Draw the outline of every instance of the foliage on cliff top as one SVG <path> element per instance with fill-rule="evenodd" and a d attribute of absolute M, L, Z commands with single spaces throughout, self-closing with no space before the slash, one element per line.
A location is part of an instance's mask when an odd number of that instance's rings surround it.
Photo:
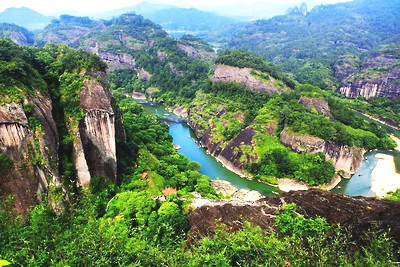
<path fill-rule="evenodd" d="M 253 69 L 268 73 L 273 77 L 278 80 L 283 81 L 288 87 L 294 88 L 296 82 L 294 81 L 286 75 L 272 63 L 266 61 L 260 56 L 258 56 L 249 52 L 238 50 L 225 50 L 220 52 L 216 61 L 216 64 L 223 64 L 243 68 L 253 68 Z"/>
<path fill-rule="evenodd" d="M 9 91 L 11 88 L 18 87 L 20 92 L 21 91 L 28 94 L 33 94 L 34 89 L 46 90 L 47 86 L 43 79 L 34 65 L 35 61 L 33 49 L 26 47 L 22 48 L 8 40 L 0 39 L 0 92 L 3 97 L 12 94 L 18 94 L 14 89 L 11 93 Z"/>

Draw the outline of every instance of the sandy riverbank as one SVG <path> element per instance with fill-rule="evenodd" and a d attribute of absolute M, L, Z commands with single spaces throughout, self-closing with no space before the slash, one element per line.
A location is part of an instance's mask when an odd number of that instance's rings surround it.
<path fill-rule="evenodd" d="M 304 183 L 290 179 L 286 178 L 281 178 L 279 179 L 278 180 L 278 188 L 283 192 L 295 191 L 300 190 L 308 190 L 308 186 Z"/>
<path fill-rule="evenodd" d="M 377 197 L 385 197 L 388 191 L 394 191 L 400 188 L 400 174 L 396 172 L 394 160 L 393 156 L 385 154 L 379 153 L 375 156 L 378 160 L 377 165 L 372 172 L 371 177 L 371 190 L 375 193 Z"/>
<path fill-rule="evenodd" d="M 397 146 L 398 147 L 393 148 L 395 149 L 393 150 L 400 151 L 400 139 L 393 135 L 390 135 L 392 139 L 396 142 Z"/>
<path fill-rule="evenodd" d="M 144 93 L 138 92 L 132 92 L 132 93 L 131 97 L 135 99 L 142 100 L 146 100 L 146 95 Z"/>

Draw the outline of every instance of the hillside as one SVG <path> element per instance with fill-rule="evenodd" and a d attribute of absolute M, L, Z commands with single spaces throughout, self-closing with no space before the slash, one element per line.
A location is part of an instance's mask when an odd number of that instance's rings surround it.
<path fill-rule="evenodd" d="M 31 9 L 24 7 L 20 8 L 8 8 L 0 13 L 0 22 L 16 24 L 17 25 L 25 28 L 32 31 L 36 31 L 41 30 L 47 26 L 55 17 L 49 17 L 41 14 Z"/>
<path fill-rule="evenodd" d="M 215 56 L 208 44 L 193 37 L 185 36 L 179 41 L 169 38 L 167 33 L 159 26 L 141 16 L 130 14 L 126 14 L 108 21 L 98 20 L 91 20 L 85 17 L 61 16 L 60 20 L 55 21 L 44 30 L 35 36 L 36 43 L 40 45 L 49 42 L 66 44 L 96 54 L 109 65 L 110 70 L 118 70 L 114 73 L 119 76 L 119 82 L 129 79 L 129 83 L 122 86 L 129 92 L 134 90 L 142 92 L 151 87 L 156 91 L 170 91 L 179 92 L 177 97 L 192 93 L 198 81 L 205 78 L 208 71 L 208 64 L 203 59 L 210 61 Z"/>
<path fill-rule="evenodd" d="M 0 38 L 9 39 L 15 43 L 21 45 L 32 45 L 34 41 L 33 38 L 33 33 L 30 32 L 24 28 L 16 25 L 14 24 L 4 23 L 0 23 Z"/>
<path fill-rule="evenodd" d="M 200 90 L 196 92 L 193 100 L 187 105 L 188 123 L 195 132 L 201 144 L 207 148 L 209 153 L 243 176 L 250 176 L 269 183 L 278 183 L 277 178 L 287 177 L 313 185 L 321 184 L 330 182 L 336 171 L 347 178 L 360 167 L 365 151 L 375 147 L 391 148 L 395 145 L 383 129 L 378 129 L 375 125 L 359 119 L 338 99 L 314 86 L 297 84 L 270 63 L 266 62 L 259 57 L 246 52 L 228 50 L 219 54 L 215 71 L 209 75 L 210 81 Z M 174 99 L 161 95 L 161 99 L 169 103 L 176 103 Z"/>
<path fill-rule="evenodd" d="M 264 56 L 268 60 L 275 63 L 285 71 L 293 73 L 296 79 L 303 83 L 310 83 L 323 88 L 332 88 L 336 89 L 340 82 L 334 74 L 333 67 L 338 58 L 347 54 L 352 54 L 358 56 L 381 45 L 399 42 L 400 1 L 355 0 L 350 2 L 317 6 L 305 15 L 299 12 L 292 12 L 283 16 L 279 16 L 266 20 L 255 21 L 237 31 L 226 46 L 236 48 L 245 49 Z"/>

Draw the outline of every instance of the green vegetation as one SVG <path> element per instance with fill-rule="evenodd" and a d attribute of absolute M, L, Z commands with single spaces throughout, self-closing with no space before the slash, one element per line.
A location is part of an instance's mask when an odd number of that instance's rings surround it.
<path fill-rule="evenodd" d="M 6 171 L 12 167 L 13 165 L 12 159 L 11 161 L 5 154 L 1 153 L 0 154 L 0 170 L 2 171 Z"/>
<path fill-rule="evenodd" d="M 188 226 L 186 216 L 178 199 L 172 197 L 162 204 L 155 201 L 145 192 L 134 192 L 128 191 L 119 193 L 110 200 L 106 210 L 101 203 L 109 198 L 110 185 L 103 185 L 102 189 L 91 187 L 84 192 L 69 215 L 58 216 L 41 205 L 34 207 L 27 219 L 16 218 L 9 213 L 7 202 L 3 202 L 0 211 L 0 246 L 0 257 L 15 265 L 32 266 L 67 265 L 71 266 L 86 265 L 177 266 L 235 266 L 282 265 L 289 263 L 293 266 L 315 265 L 324 266 L 391 266 L 391 261 L 395 260 L 394 242 L 384 233 L 369 232 L 358 241 L 360 245 L 356 245 L 348 231 L 327 223 L 323 218 L 306 218 L 297 214 L 295 204 L 288 204 L 276 218 L 276 229 L 263 230 L 245 221 L 241 230 L 234 232 L 226 225 L 219 224 L 213 236 L 197 238 L 189 244 L 186 240 Z"/>
<path fill-rule="evenodd" d="M 254 54 L 248 52 L 237 50 L 223 50 L 219 55 L 216 61 L 216 64 L 222 64 L 244 68 L 246 67 L 268 73 L 273 77 L 278 80 L 283 81 L 288 87 L 294 88 L 296 83 L 286 75 L 273 64 L 264 60 L 261 56 L 257 56 Z"/>
<path fill-rule="evenodd" d="M 388 119 L 395 124 L 400 125 L 400 100 L 396 98 L 390 99 L 383 97 L 374 97 L 367 99 L 360 97 L 356 98 L 356 99 L 348 101 L 348 106 L 356 110 L 369 115 L 376 118 L 384 119 Z"/>
<path fill-rule="evenodd" d="M 370 123 L 359 118 L 339 99 L 315 86 L 309 85 L 300 85 L 296 87 L 294 92 L 277 95 L 271 95 L 242 88 L 238 83 L 208 83 L 203 91 L 198 91 L 191 105 L 192 110 L 201 110 L 201 112 L 192 113 L 192 120 L 196 122 L 196 130 L 202 135 L 206 129 L 211 128 L 211 140 L 223 149 L 237 137 L 239 133 L 249 127 L 256 132 L 254 136 L 252 145 L 239 145 L 232 152 L 236 154 L 242 153 L 240 160 L 247 170 L 257 179 L 269 182 L 276 183 L 276 178 L 286 177 L 305 182 L 311 185 L 318 185 L 329 182 L 333 178 L 335 171 L 331 162 L 327 162 L 324 154 L 295 153 L 280 142 L 280 134 L 284 128 L 289 133 L 302 136 L 312 136 L 341 145 L 361 147 L 368 150 L 376 148 L 391 149 L 396 146 L 384 129 L 380 128 L 376 123 Z M 306 97 L 319 103 L 324 103 L 330 110 L 332 118 L 320 114 L 312 107 L 308 108 L 298 102 L 301 97 Z M 249 162 L 248 157 L 258 158 L 256 162 Z"/>
<path fill-rule="evenodd" d="M 199 169 L 183 155 L 176 152 L 171 143 L 172 139 L 168 132 L 168 126 L 155 119 L 151 115 L 146 115 L 141 106 L 132 100 L 120 96 L 122 99 L 119 103 L 123 116 L 124 122 L 124 126 L 127 136 L 126 142 L 118 143 L 117 155 L 121 186 L 126 190 L 147 190 L 154 195 L 161 195 L 161 191 L 166 187 L 170 187 L 177 188 L 185 196 L 188 192 L 197 191 L 206 197 L 217 198 L 214 188 L 209 184 L 209 178 L 199 173 Z M 146 173 L 146 179 L 142 179 L 142 173 Z"/>
<path fill-rule="evenodd" d="M 271 19 L 254 21 L 242 27 L 238 27 L 234 30 L 230 27 L 226 27 L 226 32 L 218 31 L 218 36 L 210 32 L 208 41 L 227 43 L 228 48 L 247 50 L 262 56 L 286 72 L 292 73 L 295 79 L 302 83 L 309 83 L 319 87 L 335 89 L 342 77 L 336 75 L 335 62 L 344 55 L 352 54 L 358 57 L 366 51 L 370 51 L 381 45 L 395 43 L 399 41 L 398 31 L 400 18 L 400 7 L 397 1 L 386 0 L 382 1 L 370 0 L 366 1 L 351 1 L 329 5 L 318 6 L 305 16 L 299 13 L 292 13 L 281 16 L 276 16 Z"/>

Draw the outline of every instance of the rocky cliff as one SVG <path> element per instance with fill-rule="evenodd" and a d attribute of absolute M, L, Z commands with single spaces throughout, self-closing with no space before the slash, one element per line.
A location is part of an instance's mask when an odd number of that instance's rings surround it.
<path fill-rule="evenodd" d="M 374 97 L 400 98 L 400 56 L 381 52 L 376 52 L 370 54 L 362 60 L 358 70 L 351 66 L 351 64 L 344 64 L 335 67 L 336 69 L 336 77 L 343 79 L 338 89 L 340 93 L 348 97 L 355 97 L 362 96 L 367 98 Z"/>
<path fill-rule="evenodd" d="M 83 147 L 84 157 L 79 157 L 85 171 L 81 179 L 79 179 L 79 184 L 84 185 L 90 183 L 90 178 L 95 176 L 105 178 L 116 183 L 116 178 L 117 172 L 116 167 L 116 146 L 115 119 L 114 112 L 111 103 L 112 96 L 111 91 L 105 88 L 99 81 L 92 79 L 86 79 L 84 82 L 84 87 L 80 94 L 80 105 L 83 109 L 85 115 L 84 119 L 79 122 L 79 133 Z M 82 160 L 86 161 L 90 175 L 88 180 L 85 164 Z M 79 145 L 77 145 L 77 150 L 81 151 Z"/>
<path fill-rule="evenodd" d="M 0 178 L 0 184 L 2 189 L 0 195 L 2 198 L 12 195 L 15 203 L 16 212 L 24 214 L 30 206 L 34 205 L 42 198 L 47 197 L 55 210 L 59 210 L 62 208 L 48 192 L 52 188 L 57 188 L 62 184 L 58 170 L 58 137 L 56 125 L 52 115 L 52 107 L 51 102 L 48 96 L 43 95 L 37 90 L 34 98 L 25 98 L 24 103 L 31 105 L 32 109 L 28 112 L 24 112 L 22 104 L 13 102 L 4 104 L 0 107 L 0 152 L 7 156 L 12 162 L 12 167 L 3 169 Z M 37 123 L 33 126 L 28 124 L 28 116 L 31 121 L 35 120 Z"/>
<path fill-rule="evenodd" d="M 17 214 L 25 214 L 31 206 L 35 205 L 44 198 L 48 199 L 54 210 L 61 212 L 68 200 L 68 189 L 64 185 L 64 181 L 59 172 L 59 135 L 57 126 L 53 116 L 53 104 L 48 95 L 36 90 L 33 96 L 26 96 L 22 103 L 13 102 L 0 105 L 0 151 L 11 163 L 9 167 L 1 166 L 0 184 L 1 190 L 0 197 L 5 198 L 9 195 L 13 196 Z M 97 79 L 89 78 L 84 80 L 84 87 L 80 93 L 80 105 L 86 116 L 76 124 L 70 121 L 67 126 L 72 139 L 73 148 L 72 155 L 62 155 L 66 156 L 72 156 L 74 167 L 76 171 L 76 182 L 78 186 L 88 185 L 93 177 L 98 177 L 116 183 L 117 168 L 116 149 L 115 116 L 111 103 L 112 96 L 110 90 L 106 89 Z M 97 73 L 92 76 L 99 77 Z"/>
<path fill-rule="evenodd" d="M 207 148 L 208 153 L 217 158 L 218 161 L 222 162 L 224 166 L 241 175 L 244 176 L 243 167 L 248 163 L 257 161 L 257 156 L 244 152 L 244 147 L 251 147 L 254 141 L 253 137 L 257 132 L 250 126 L 242 130 L 238 135 L 228 142 L 226 143 L 224 138 L 222 139 L 215 137 L 216 124 L 212 123 L 206 126 L 200 122 L 205 120 L 207 115 L 201 112 L 196 108 L 203 108 L 201 107 L 193 107 L 188 110 L 188 124 L 194 131 L 201 145 Z M 212 115 L 219 119 L 227 111 L 223 108 Z"/>
<path fill-rule="evenodd" d="M 282 205 L 294 202 L 297 206 L 297 212 L 307 217 L 313 217 L 318 216 L 326 218 L 329 223 L 334 224 L 339 224 L 344 229 L 348 228 L 352 233 L 355 241 L 370 229 L 381 229 L 387 232 L 390 228 L 390 234 L 397 242 L 400 241 L 400 223 L 398 219 L 400 215 L 400 203 L 398 202 L 363 197 L 353 198 L 316 189 L 312 189 L 305 191 L 293 191 L 274 197 L 270 197 L 254 202 L 239 202 L 225 203 L 221 202 L 217 203 L 207 204 L 194 210 L 189 213 L 190 233 L 191 238 L 202 237 L 213 234 L 217 221 L 226 224 L 234 230 L 240 229 L 244 221 L 249 221 L 255 225 L 267 230 L 271 227 L 274 227 L 274 221 L 278 212 L 282 210 Z"/>
<path fill-rule="evenodd" d="M 333 119 L 333 117 L 330 111 L 330 108 L 327 102 L 324 98 L 311 98 L 303 96 L 301 96 L 299 100 L 299 103 L 308 108 L 313 109 L 318 113 L 325 116 L 331 118 L 329 119 Z"/>
<path fill-rule="evenodd" d="M 250 68 L 242 68 L 225 65 L 218 64 L 215 69 L 214 73 L 210 80 L 214 82 L 234 82 L 241 83 L 245 87 L 249 88 L 256 91 L 266 91 L 269 93 L 279 93 L 284 92 L 285 88 L 283 84 L 282 85 L 269 75 L 254 70 Z"/>
<path fill-rule="evenodd" d="M 314 153 L 321 152 L 325 154 L 327 160 L 332 160 L 334 164 L 336 170 L 344 170 L 344 177 L 349 177 L 356 172 L 362 163 L 365 150 L 361 148 L 344 146 L 333 143 L 314 136 L 304 134 L 300 134 L 292 132 L 286 128 L 280 133 L 280 139 L 282 143 L 290 148 L 294 151 L 298 153 L 306 152 L 310 153 Z"/>

